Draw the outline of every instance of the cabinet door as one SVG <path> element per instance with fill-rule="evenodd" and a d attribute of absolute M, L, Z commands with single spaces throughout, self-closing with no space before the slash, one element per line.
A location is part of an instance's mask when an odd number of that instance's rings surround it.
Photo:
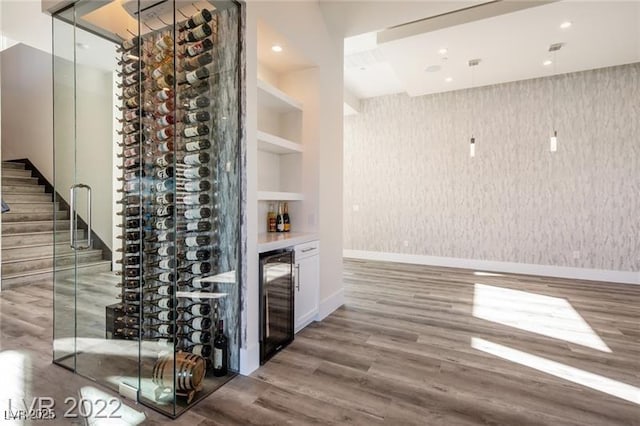
<path fill-rule="evenodd" d="M 319 256 L 315 255 L 301 259 L 296 262 L 295 317 L 295 331 L 297 332 L 313 321 L 318 313 L 319 301 Z"/>

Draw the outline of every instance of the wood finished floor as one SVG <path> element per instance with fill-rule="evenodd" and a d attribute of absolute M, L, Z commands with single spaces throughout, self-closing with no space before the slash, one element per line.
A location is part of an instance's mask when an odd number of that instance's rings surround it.
<path fill-rule="evenodd" d="M 250 376 L 236 378 L 174 422 L 139 405 L 133 407 L 147 414 L 147 424 L 208 425 L 358 424 L 363 425 L 640 425 L 640 405 L 625 399 L 640 398 L 640 286 L 509 275 L 474 275 L 474 271 L 372 262 L 345 260 L 346 305 L 320 323 L 312 324 L 296 336 L 295 342 Z M 11 349 L 28 355 L 30 363 L 24 370 L 27 394 L 37 396 L 55 395 L 60 401 L 91 382 L 51 364 L 52 285 L 48 283 L 5 290 L 0 295 L 0 356 Z M 608 393 L 591 388 L 608 385 Z M 60 420 L 41 424 L 71 424 Z"/>

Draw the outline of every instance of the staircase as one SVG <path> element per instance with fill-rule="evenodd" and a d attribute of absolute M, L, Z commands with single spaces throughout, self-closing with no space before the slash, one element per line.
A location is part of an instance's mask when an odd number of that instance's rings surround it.
<path fill-rule="evenodd" d="M 22 163 L 2 162 L 2 198 L 10 207 L 10 212 L 2 214 L 2 250 L 1 277 L 3 290 L 14 285 L 27 284 L 39 281 L 53 281 L 54 264 L 58 271 L 73 271 L 76 254 L 78 258 L 78 268 L 92 268 L 82 273 L 110 271 L 110 261 L 103 260 L 102 250 L 91 249 L 74 252 L 70 246 L 69 225 L 69 211 L 61 210 L 58 202 L 54 204 L 51 193 L 45 193 L 45 186 L 38 184 L 38 180 Z M 79 238 L 86 238 L 86 231 L 79 231 Z M 54 262 L 54 241 L 55 242 L 56 258 Z"/>

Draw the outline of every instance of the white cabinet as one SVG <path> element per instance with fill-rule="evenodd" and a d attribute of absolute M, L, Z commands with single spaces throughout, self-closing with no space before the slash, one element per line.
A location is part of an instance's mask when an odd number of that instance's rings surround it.
<path fill-rule="evenodd" d="M 319 311 L 319 285 L 320 275 L 319 252 L 319 241 L 314 241 L 294 246 L 295 252 L 295 291 L 295 326 L 294 328 L 296 333 L 316 319 Z"/>

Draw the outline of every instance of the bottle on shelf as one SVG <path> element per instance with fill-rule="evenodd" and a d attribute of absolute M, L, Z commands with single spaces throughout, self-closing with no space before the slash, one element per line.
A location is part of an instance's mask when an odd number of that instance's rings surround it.
<path fill-rule="evenodd" d="M 196 42 L 202 40 L 206 38 L 212 34 L 212 28 L 206 22 L 201 25 L 196 27 L 189 31 L 185 31 L 179 34 L 178 43 L 181 45 L 187 43 L 191 43 Z"/>
<path fill-rule="evenodd" d="M 196 111 L 198 112 L 193 112 L 185 114 L 182 118 L 182 121 L 187 124 L 191 124 L 201 122 L 206 122 L 210 120 L 210 116 L 209 112 L 205 111 Z"/>
<path fill-rule="evenodd" d="M 178 72 L 176 78 L 178 84 L 195 84 L 201 80 L 204 80 L 208 78 L 210 74 L 208 69 L 204 66 L 192 71 L 186 71 Z"/>
<path fill-rule="evenodd" d="M 184 319 L 192 318 L 190 317 L 205 316 L 211 314 L 211 306 L 206 303 L 201 303 L 195 302 L 197 303 L 188 303 L 184 306 L 178 307 L 178 311 L 184 315 L 185 313 L 189 316 Z"/>
<path fill-rule="evenodd" d="M 203 205 L 210 204 L 211 200 L 210 196 L 206 193 L 201 193 L 199 194 L 195 194 L 180 196 L 178 198 L 178 202 L 187 205 Z"/>
<path fill-rule="evenodd" d="M 290 219 L 288 211 L 288 203 L 284 201 L 283 214 L 284 232 L 290 232 L 291 228 Z"/>
<path fill-rule="evenodd" d="M 212 20 L 213 17 L 210 11 L 206 9 L 203 9 L 186 21 L 181 25 L 179 25 L 179 31 L 182 31 L 195 28 L 196 27 Z"/>
<path fill-rule="evenodd" d="M 127 51 L 132 49 L 135 47 L 139 46 L 141 39 L 140 37 L 134 37 L 134 38 L 127 40 L 123 41 L 121 45 L 123 50 Z"/>
<path fill-rule="evenodd" d="M 207 125 L 203 124 L 197 124 L 199 125 L 189 126 L 184 128 L 181 132 L 182 136 L 189 138 L 193 137 L 206 135 L 208 134 L 210 129 Z"/>
<path fill-rule="evenodd" d="M 206 180 L 197 180 L 195 181 L 179 181 L 177 185 L 179 190 L 187 192 L 199 192 L 206 191 L 210 190 L 211 186 L 210 182 Z"/>
<path fill-rule="evenodd" d="M 126 316 L 122 316 L 124 317 L 120 317 L 116 318 L 116 321 L 120 323 L 125 325 L 128 328 L 136 328 L 138 327 L 140 323 L 140 319 L 138 317 Z"/>
<path fill-rule="evenodd" d="M 193 345 L 187 346 L 182 349 L 186 352 L 188 352 L 207 358 L 211 355 L 212 351 L 212 349 L 211 345 L 204 344 L 195 344 Z"/>
<path fill-rule="evenodd" d="M 211 209 L 205 207 L 201 207 L 199 208 L 187 209 L 182 212 L 182 213 L 186 219 L 190 220 L 197 219 L 205 219 L 210 217 L 211 215 Z"/>
<path fill-rule="evenodd" d="M 115 337 L 116 336 L 132 339 L 136 339 L 139 338 L 140 334 L 140 330 L 138 329 L 124 328 L 120 329 L 117 329 L 114 333 Z"/>
<path fill-rule="evenodd" d="M 190 57 L 194 57 L 203 53 L 213 48 L 213 42 L 208 37 L 203 40 L 186 46 L 186 48 L 180 49 L 181 53 L 185 54 Z"/>
<path fill-rule="evenodd" d="M 202 140 L 192 141 L 186 142 L 183 147 L 184 151 L 191 152 L 198 151 L 207 149 L 211 147 L 211 144 L 209 140 L 203 139 Z"/>
<path fill-rule="evenodd" d="M 208 344 L 211 340 L 211 333 L 207 331 L 193 331 L 185 333 L 176 333 L 176 337 L 184 339 L 188 342 L 195 344 Z"/>
<path fill-rule="evenodd" d="M 161 155 L 155 158 L 154 163 L 156 165 L 161 167 L 165 167 L 171 164 L 173 164 L 174 158 L 174 156 L 172 152 L 168 152 Z"/>
<path fill-rule="evenodd" d="M 224 321 L 220 320 L 218 323 L 218 329 L 214 340 L 213 371 L 214 376 L 219 377 L 224 376 L 228 374 L 228 340 L 224 333 Z"/>
<path fill-rule="evenodd" d="M 189 100 L 185 100 L 182 105 L 185 109 L 192 110 L 208 107 L 210 104 L 210 100 L 208 97 L 204 96 L 199 96 L 197 97 Z"/>
<path fill-rule="evenodd" d="M 192 71 L 209 64 L 213 62 L 213 56 L 208 52 L 202 54 L 185 60 L 182 65 L 183 69 L 187 71 Z"/>
<path fill-rule="evenodd" d="M 176 316 L 175 311 L 171 310 L 162 310 L 162 311 L 150 313 L 145 313 L 144 316 L 146 318 L 151 318 L 155 319 L 159 321 L 167 322 L 172 321 L 174 320 Z"/>
<path fill-rule="evenodd" d="M 200 275 L 205 274 L 211 271 L 211 264 L 208 262 L 193 262 L 180 267 L 180 271 L 190 273 L 196 275 Z"/>
<path fill-rule="evenodd" d="M 279 232 L 284 232 L 284 217 L 282 203 L 278 203 L 278 213 L 276 219 L 276 231 Z"/>
<path fill-rule="evenodd" d="M 275 232 L 277 231 L 277 227 L 276 222 L 277 221 L 276 216 L 275 208 L 273 203 L 270 203 L 268 212 L 267 217 L 267 232 Z"/>
<path fill-rule="evenodd" d="M 177 323 L 182 326 L 187 326 L 194 330 L 207 330 L 211 328 L 212 322 L 210 318 L 204 317 L 193 317 L 188 320 L 178 320 Z"/>
<path fill-rule="evenodd" d="M 159 335 L 174 335 L 174 326 L 171 324 L 158 324 L 156 325 L 146 325 L 143 327 L 144 335 L 149 334 L 153 337 Z"/>
<path fill-rule="evenodd" d="M 212 229 L 212 225 L 210 221 L 204 221 L 198 220 L 196 221 L 188 221 L 185 223 L 179 225 L 179 230 L 186 231 L 208 232 Z"/>

